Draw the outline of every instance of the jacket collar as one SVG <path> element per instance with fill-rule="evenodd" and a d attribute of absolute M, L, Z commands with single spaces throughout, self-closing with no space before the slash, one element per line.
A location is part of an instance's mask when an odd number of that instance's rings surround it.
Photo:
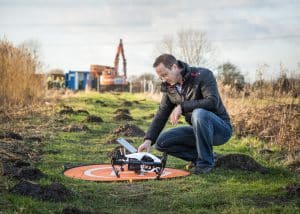
<path fill-rule="evenodd" d="M 182 69 L 181 74 L 183 78 L 183 82 L 190 78 L 191 74 L 191 67 L 186 63 L 179 60 L 177 60 L 178 66 Z"/>

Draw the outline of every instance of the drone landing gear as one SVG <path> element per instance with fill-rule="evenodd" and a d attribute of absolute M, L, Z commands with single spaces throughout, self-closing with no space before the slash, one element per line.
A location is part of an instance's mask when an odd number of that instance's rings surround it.
<path fill-rule="evenodd" d="M 116 150 L 112 156 L 111 163 L 113 169 L 115 174 L 119 179 L 120 177 L 120 171 L 124 171 L 124 165 L 127 164 L 128 171 L 133 171 L 137 174 L 141 174 L 149 172 L 155 172 L 156 174 L 156 179 L 159 180 L 163 172 L 166 165 L 167 159 L 167 155 L 165 152 L 159 162 L 155 162 L 151 157 L 145 156 L 140 160 L 139 160 L 135 158 L 127 158 L 123 152 L 122 150 Z M 119 171 L 116 166 L 116 165 L 120 166 L 120 170 Z"/>

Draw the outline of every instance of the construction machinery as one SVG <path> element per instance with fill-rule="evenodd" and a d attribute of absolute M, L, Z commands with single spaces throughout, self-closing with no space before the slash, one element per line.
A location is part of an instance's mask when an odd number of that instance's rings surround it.
<path fill-rule="evenodd" d="M 90 66 L 91 74 L 92 72 L 94 78 L 97 82 L 96 81 L 96 86 L 97 90 L 102 91 L 128 91 L 129 89 L 129 84 L 127 81 L 126 59 L 125 57 L 123 43 L 121 38 L 118 46 L 116 55 L 114 61 L 114 67 L 107 66 L 101 65 L 92 65 Z M 120 55 L 122 56 L 123 64 L 123 73 L 124 74 L 120 75 L 119 70 L 119 61 Z"/>

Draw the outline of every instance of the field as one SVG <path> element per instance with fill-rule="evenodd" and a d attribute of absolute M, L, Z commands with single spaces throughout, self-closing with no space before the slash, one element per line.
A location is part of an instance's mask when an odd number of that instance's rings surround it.
<path fill-rule="evenodd" d="M 112 132 L 127 123 L 146 131 L 157 108 L 158 103 L 149 96 L 142 94 L 112 93 L 103 94 L 95 93 L 79 93 L 64 97 L 56 102 L 50 101 L 35 107 L 26 114 L 7 115 L 1 119 L 6 122 L 1 123 L 2 136 L 0 140 L 1 168 L 0 187 L 1 191 L 0 200 L 0 213 L 300 213 L 300 205 L 299 185 L 300 177 L 299 171 L 292 170 L 286 166 L 288 154 L 276 145 L 262 141 L 254 136 L 233 136 L 227 144 L 214 148 L 217 154 L 246 154 L 268 169 L 265 172 L 218 167 L 209 175 L 192 175 L 179 179 L 112 183 L 91 182 L 71 179 L 64 176 L 63 172 L 66 167 L 84 164 L 110 163 L 109 153 L 118 145 L 114 143 L 114 138 L 123 137 L 133 141 L 135 147 L 142 143 L 143 137 L 123 136 Z M 169 156 L 167 167 L 185 169 L 186 162 Z M 28 187 L 32 188 L 51 187 L 55 186 L 59 193 L 49 196 L 52 191 L 37 191 L 28 195 Z M 116 109 L 128 109 L 132 118 L 116 117 Z M 21 168 L 29 163 L 33 173 L 26 173 Z M 101 118 L 91 118 L 87 113 Z M 182 117 L 180 126 L 185 123 Z M 154 154 L 161 155 L 153 149 Z M 23 180 L 32 180 L 30 183 Z M 172 127 L 168 123 L 167 128 Z M 17 133 L 21 138 L 16 137 Z"/>

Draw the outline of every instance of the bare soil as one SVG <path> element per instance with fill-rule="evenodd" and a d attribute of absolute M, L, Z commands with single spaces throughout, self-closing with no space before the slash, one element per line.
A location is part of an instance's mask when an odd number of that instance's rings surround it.
<path fill-rule="evenodd" d="M 136 126 L 131 124 L 125 124 L 120 126 L 112 132 L 113 135 L 117 135 L 118 137 L 122 135 L 124 136 L 131 137 L 142 137 L 146 134 L 145 133 L 143 130 Z"/>
<path fill-rule="evenodd" d="M 37 199 L 47 201 L 61 202 L 66 201 L 71 195 L 72 197 L 72 192 L 69 190 L 63 185 L 61 183 L 55 182 L 49 185 L 43 186 L 27 181 L 21 181 L 8 191 L 12 192 L 10 193 L 18 194 L 26 196 L 30 196 Z"/>
<path fill-rule="evenodd" d="M 126 114 L 130 115 L 130 111 L 128 109 L 124 109 L 120 108 L 118 109 L 113 113 L 120 114 Z"/>
<path fill-rule="evenodd" d="M 40 170 L 32 166 L 31 165 L 30 163 L 22 161 L 16 161 L 15 163 L 9 162 L 2 162 L 0 167 L 0 174 L 4 176 L 8 176 L 16 179 L 23 180 L 38 180 L 45 176 Z"/>
<path fill-rule="evenodd" d="M 123 106 L 129 107 L 133 105 L 132 102 L 128 101 L 124 101 L 122 105 Z"/>
<path fill-rule="evenodd" d="M 85 121 L 86 122 L 95 123 L 99 123 L 103 122 L 103 119 L 101 117 L 93 115 L 88 115 Z"/>
<path fill-rule="evenodd" d="M 59 114 L 71 114 L 75 113 L 75 112 L 72 107 L 68 106 L 62 106 L 65 108 L 61 110 L 60 109 Z"/>
<path fill-rule="evenodd" d="M 296 197 L 300 198 L 300 183 L 295 183 L 291 184 L 288 184 L 285 188 L 286 192 L 287 190 L 287 195 L 290 197 Z"/>
<path fill-rule="evenodd" d="M 217 158 L 216 163 L 216 167 L 220 167 L 232 170 L 240 170 L 253 171 L 257 171 L 262 173 L 266 173 L 268 172 L 267 168 L 264 167 L 258 163 L 251 157 L 247 155 L 241 154 L 226 154 L 228 155 L 221 156 Z"/>
<path fill-rule="evenodd" d="M 83 211 L 77 208 L 73 207 L 67 207 L 63 209 L 62 212 L 64 214 L 96 214 L 96 213 L 88 211 Z M 97 212 L 97 214 L 100 214 L 104 212 L 99 211 L 101 212 Z"/>
<path fill-rule="evenodd" d="M 133 121 L 133 118 L 128 114 L 118 113 L 120 114 L 118 114 L 115 116 L 113 118 L 114 121 L 118 121 L 122 120 L 127 121 Z"/>
<path fill-rule="evenodd" d="M 6 131 L 8 132 L 4 132 L 0 133 L 0 139 L 4 139 L 6 138 L 18 140 L 23 140 L 23 138 L 20 134 L 12 132 L 13 131 Z"/>
<path fill-rule="evenodd" d="M 84 114 L 89 115 L 90 114 L 87 110 L 83 109 L 79 109 L 75 112 L 78 114 Z"/>

